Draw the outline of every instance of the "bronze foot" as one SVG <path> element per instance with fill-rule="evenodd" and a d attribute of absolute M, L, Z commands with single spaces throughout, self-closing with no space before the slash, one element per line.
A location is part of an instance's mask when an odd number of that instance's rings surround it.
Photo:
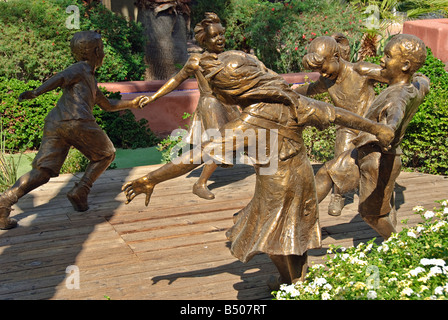
<path fill-rule="evenodd" d="M 202 185 L 197 183 L 195 183 L 193 187 L 193 193 L 201 198 L 208 200 L 213 200 L 215 197 L 215 195 L 208 189 L 206 185 Z"/>

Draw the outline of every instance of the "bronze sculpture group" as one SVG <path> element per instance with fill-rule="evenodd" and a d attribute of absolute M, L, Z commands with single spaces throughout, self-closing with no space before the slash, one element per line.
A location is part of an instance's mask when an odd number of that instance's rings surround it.
<path fill-rule="evenodd" d="M 234 225 L 226 232 L 232 254 L 244 263 L 257 254 L 266 253 L 278 269 L 279 276 L 269 279 L 268 284 L 273 290 L 283 283 L 292 283 L 304 278 L 307 266 L 307 249 L 321 247 L 321 233 L 318 214 L 318 205 L 334 187 L 329 214 L 338 215 L 342 209 L 344 193 L 359 187 L 359 211 L 363 219 L 385 239 L 394 231 L 396 222 L 393 193 L 395 181 L 400 171 L 400 142 L 410 121 L 429 90 L 429 80 L 423 75 L 414 75 L 426 59 L 426 48 L 421 40 L 412 35 L 396 35 L 387 44 L 380 66 L 364 62 L 348 63 L 340 40 L 346 40 L 340 35 L 313 39 L 303 65 L 322 74 L 318 81 L 293 90 L 283 78 L 268 68 L 254 56 L 240 51 L 224 51 L 224 29 L 216 14 L 207 13 L 205 18 L 195 29 L 197 41 L 206 49 L 203 54 L 193 54 L 183 68 L 151 97 L 140 96 L 131 101 L 109 101 L 98 89 L 94 75 L 95 69 L 101 65 L 104 55 L 101 38 L 96 32 L 79 32 L 73 37 L 71 48 L 78 62 L 50 79 L 35 90 L 22 93 L 19 99 L 30 99 L 59 87 L 63 88 L 63 95 L 46 119 L 42 144 L 29 172 L 23 176 L 10 188 L 0 195 L 0 229 L 14 228 L 18 223 L 9 217 L 11 208 L 22 196 L 58 175 L 69 148 L 73 146 L 86 155 L 90 163 L 83 177 L 67 195 L 76 211 L 88 210 L 87 196 L 92 185 L 114 158 L 115 149 L 107 136 L 95 122 L 91 111 L 95 104 L 108 111 L 142 107 L 170 92 L 190 76 L 196 76 L 201 97 L 193 117 L 203 133 L 209 128 L 219 129 L 223 136 L 210 138 L 203 134 L 200 145 L 194 145 L 177 159 L 144 176 L 123 184 L 127 204 L 140 194 L 145 194 L 145 205 L 149 204 L 154 187 L 159 183 L 185 174 L 205 163 L 200 179 L 193 187 L 193 192 L 202 198 L 213 199 L 214 195 L 207 189 L 206 182 L 217 166 L 232 165 L 235 154 L 257 145 L 265 147 L 269 162 L 256 156 L 251 158 L 256 173 L 255 192 L 249 204 L 234 216 Z M 307 126 L 324 128 L 333 123 L 338 125 L 334 159 L 324 164 L 315 177 L 306 153 L 301 131 Z M 325 91 L 329 92 L 333 105 L 307 97 Z M 373 89 L 374 82 L 388 83 L 388 88 L 375 98 Z M 255 132 L 255 140 L 239 139 L 238 133 Z M 264 170 L 274 164 L 275 170 Z M 266 138 L 266 132 L 275 139 Z"/>

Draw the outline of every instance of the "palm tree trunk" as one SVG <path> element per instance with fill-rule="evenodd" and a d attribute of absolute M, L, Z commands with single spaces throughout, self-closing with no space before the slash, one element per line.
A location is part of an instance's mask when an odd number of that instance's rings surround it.
<path fill-rule="evenodd" d="M 189 18 L 188 14 L 178 10 L 177 4 L 180 0 L 169 0 L 163 1 L 157 0 L 139 0 L 136 4 L 139 9 L 137 19 L 144 26 L 147 37 L 146 52 L 145 51 L 146 61 L 148 66 L 145 75 L 145 80 L 165 80 L 171 78 L 178 70 L 175 65 L 183 66 L 188 59 L 187 46 L 188 27 Z"/>

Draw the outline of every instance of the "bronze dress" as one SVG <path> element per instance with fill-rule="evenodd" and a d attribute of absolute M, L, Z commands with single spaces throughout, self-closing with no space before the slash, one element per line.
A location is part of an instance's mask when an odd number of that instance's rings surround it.
<path fill-rule="evenodd" d="M 222 126 L 221 131 L 226 133 L 220 141 L 214 140 L 208 154 L 211 158 L 222 163 L 226 163 L 225 157 L 217 151 L 217 146 L 234 143 L 234 151 L 248 146 L 248 142 L 243 139 L 236 139 L 236 132 L 245 132 L 251 129 L 257 135 L 257 142 L 261 142 L 266 132 L 278 131 L 278 140 L 276 144 L 267 143 L 266 152 L 271 158 L 270 164 L 262 163 L 257 158 L 253 159 L 256 172 L 256 180 L 254 196 L 250 203 L 235 216 L 235 224 L 226 234 L 231 243 L 231 253 L 244 263 L 260 252 L 271 255 L 303 255 L 308 249 L 321 247 L 321 234 L 318 216 L 318 207 L 312 167 L 307 157 L 302 135 L 302 131 L 305 125 L 327 126 L 334 117 L 334 112 L 330 105 L 303 97 L 294 92 L 282 78 L 268 69 L 256 58 L 238 51 L 228 51 L 219 55 L 213 66 L 204 65 L 205 75 L 219 100 L 240 105 L 243 110 L 241 117 Z M 268 165 L 273 166 L 275 170 L 262 172 Z"/>
<path fill-rule="evenodd" d="M 197 106 L 189 124 L 189 129 L 184 141 L 190 144 L 195 145 L 207 141 L 211 138 L 208 134 L 207 130 L 212 129 L 218 130 L 220 128 L 226 123 L 239 117 L 240 111 L 236 105 L 229 105 L 221 102 L 213 96 L 212 91 L 201 72 L 196 72 L 195 77 L 196 77 L 200 94 L 199 100 Z"/>

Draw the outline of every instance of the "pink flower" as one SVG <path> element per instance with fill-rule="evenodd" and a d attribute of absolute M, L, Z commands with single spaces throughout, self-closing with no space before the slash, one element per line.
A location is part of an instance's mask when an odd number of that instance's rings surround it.
<path fill-rule="evenodd" d="M 272 11 L 275 11 L 275 8 L 272 8 Z"/>
<path fill-rule="evenodd" d="M 295 47 L 296 52 L 298 49 L 298 47 Z"/>
<path fill-rule="evenodd" d="M 306 35 L 304 33 L 302 37 L 304 39 L 306 39 Z"/>

